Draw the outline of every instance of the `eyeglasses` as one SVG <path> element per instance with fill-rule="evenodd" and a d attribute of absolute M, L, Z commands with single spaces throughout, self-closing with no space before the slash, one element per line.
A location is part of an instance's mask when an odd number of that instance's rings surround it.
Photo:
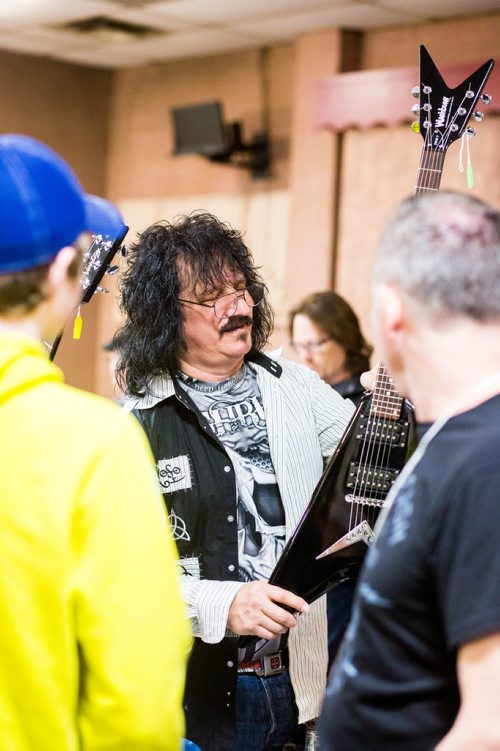
<path fill-rule="evenodd" d="M 180 302 L 211 308 L 213 308 L 214 314 L 218 319 L 228 318 L 232 316 L 236 313 L 238 306 L 238 300 L 243 299 L 248 307 L 255 307 L 261 304 L 264 298 L 266 290 L 265 285 L 257 283 L 252 283 L 242 290 L 237 290 L 217 297 L 211 302 L 196 301 L 178 298 Z"/>
<path fill-rule="evenodd" d="M 320 340 L 303 343 L 292 343 L 292 347 L 299 355 L 304 354 L 310 352 L 314 353 L 319 351 L 327 342 L 331 340 L 330 336 Z"/>

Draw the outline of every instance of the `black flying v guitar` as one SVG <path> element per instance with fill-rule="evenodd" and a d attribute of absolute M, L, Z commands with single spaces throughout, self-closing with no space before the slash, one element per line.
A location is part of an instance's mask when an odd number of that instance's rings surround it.
<path fill-rule="evenodd" d="M 278 561 L 269 581 L 301 596 L 310 603 L 344 579 L 357 576 L 367 547 L 374 539 L 374 524 L 388 492 L 416 445 L 416 438 L 412 406 L 396 390 L 384 365 L 380 363 L 377 368 L 374 391 L 363 398 L 315 490 L 308 506 Z M 424 142 L 417 178 L 416 193 L 438 190 L 446 152 L 451 143 L 465 134 L 473 135 L 467 123 L 473 114 L 479 121 L 483 114 L 475 111 L 478 100 L 488 105 L 490 97 L 482 92 L 494 63 L 489 60 L 452 90 L 446 84 L 423 45 L 420 49 L 420 84 L 415 94 L 419 95 L 419 126 Z"/>

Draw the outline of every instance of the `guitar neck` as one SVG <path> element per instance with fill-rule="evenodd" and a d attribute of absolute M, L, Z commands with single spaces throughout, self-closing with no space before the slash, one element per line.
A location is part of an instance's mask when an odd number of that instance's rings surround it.
<path fill-rule="evenodd" d="M 387 419 L 398 420 L 404 400 L 395 389 L 392 378 L 383 364 L 379 362 L 378 364 L 370 414 L 376 417 L 382 417 Z M 443 169 L 446 151 L 438 150 L 424 146 L 417 175 L 416 195 L 439 190 Z"/>
<path fill-rule="evenodd" d="M 370 410 L 370 415 L 374 417 L 380 417 L 391 420 L 397 420 L 400 416 L 403 403 L 403 398 L 396 390 L 392 377 L 382 362 L 378 362 Z"/>
<path fill-rule="evenodd" d="M 417 175 L 417 182 L 415 192 L 418 195 L 426 192 L 439 191 L 446 151 L 441 150 L 437 150 L 424 146 L 422 152 L 421 159 Z"/>

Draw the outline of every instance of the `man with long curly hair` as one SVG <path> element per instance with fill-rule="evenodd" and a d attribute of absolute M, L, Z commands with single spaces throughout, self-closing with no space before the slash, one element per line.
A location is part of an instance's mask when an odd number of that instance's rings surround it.
<path fill-rule="evenodd" d="M 189 663 L 185 699 L 187 735 L 206 751 L 281 749 L 286 742 L 300 742 L 301 726 L 318 715 L 326 680 L 327 652 L 325 599 L 310 605 L 290 592 L 267 583 L 272 570 L 322 474 L 323 459 L 334 451 L 351 414 L 353 407 L 306 367 L 262 354 L 274 322 L 265 286 L 239 233 L 210 214 L 198 212 L 169 223 L 156 224 L 144 231 L 130 253 L 121 284 L 121 305 L 127 319 L 114 340 L 119 349 L 118 378 L 131 399 L 130 404 L 148 434 L 180 556 L 183 584 L 196 638 Z M 256 645 L 245 649 L 238 645 L 238 635 L 258 636 Z"/>

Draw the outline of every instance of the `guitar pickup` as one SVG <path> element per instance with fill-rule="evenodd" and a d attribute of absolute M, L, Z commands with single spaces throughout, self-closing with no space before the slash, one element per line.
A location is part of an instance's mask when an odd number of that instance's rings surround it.
<path fill-rule="evenodd" d="M 388 443 L 397 446 L 404 447 L 409 427 L 408 422 L 393 420 L 386 420 L 378 418 L 368 417 L 360 418 L 359 425 L 359 431 L 356 437 L 358 440 L 367 439 L 375 441 Z"/>
<path fill-rule="evenodd" d="M 346 483 L 346 487 L 350 489 L 355 489 L 359 492 L 370 491 L 387 494 L 398 475 L 400 471 L 365 465 L 361 466 L 356 462 L 351 462 L 350 465 Z"/>

